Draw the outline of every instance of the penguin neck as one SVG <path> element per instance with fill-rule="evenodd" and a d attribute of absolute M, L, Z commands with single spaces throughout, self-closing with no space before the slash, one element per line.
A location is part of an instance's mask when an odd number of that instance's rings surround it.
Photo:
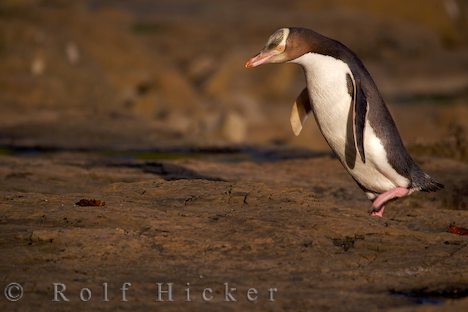
<path fill-rule="evenodd" d="M 351 73 L 351 70 L 347 63 L 346 63 L 340 59 L 327 55 L 309 52 L 289 62 L 301 65 L 304 70 L 308 87 L 310 91 L 317 88 L 322 89 L 326 86 L 330 86 L 334 84 L 342 78 Z"/>

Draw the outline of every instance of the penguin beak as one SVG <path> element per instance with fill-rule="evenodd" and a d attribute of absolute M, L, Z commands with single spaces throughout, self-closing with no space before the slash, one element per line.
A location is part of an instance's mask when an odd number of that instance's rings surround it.
<path fill-rule="evenodd" d="M 268 62 L 269 59 L 275 55 L 270 51 L 261 51 L 261 52 L 247 61 L 245 65 L 245 68 L 250 68 L 255 67 Z"/>

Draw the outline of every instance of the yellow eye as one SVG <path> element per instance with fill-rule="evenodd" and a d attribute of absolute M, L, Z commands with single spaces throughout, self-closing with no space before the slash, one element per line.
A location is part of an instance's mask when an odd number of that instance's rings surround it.
<path fill-rule="evenodd" d="M 283 52 L 285 49 L 285 45 L 282 45 L 280 44 L 276 46 L 275 50 L 279 52 Z"/>

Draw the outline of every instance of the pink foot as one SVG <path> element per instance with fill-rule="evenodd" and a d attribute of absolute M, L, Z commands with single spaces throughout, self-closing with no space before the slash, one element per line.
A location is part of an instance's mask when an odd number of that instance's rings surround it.
<path fill-rule="evenodd" d="M 382 218 L 384 209 L 383 205 L 387 202 L 393 199 L 403 197 L 409 194 L 409 189 L 401 187 L 397 187 L 381 194 L 377 196 L 368 212 L 373 216 L 378 216 Z"/>
<path fill-rule="evenodd" d="M 381 206 L 380 210 L 376 211 L 371 211 L 370 214 L 371 216 L 382 217 L 383 217 L 384 210 L 384 206 Z"/>

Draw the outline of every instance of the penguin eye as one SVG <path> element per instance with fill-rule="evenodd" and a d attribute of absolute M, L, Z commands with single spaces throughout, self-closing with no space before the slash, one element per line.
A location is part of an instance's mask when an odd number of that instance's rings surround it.
<path fill-rule="evenodd" d="M 274 49 L 277 45 L 277 43 L 276 45 L 273 41 L 271 44 L 270 42 L 267 46 L 267 49 L 270 50 Z"/>

